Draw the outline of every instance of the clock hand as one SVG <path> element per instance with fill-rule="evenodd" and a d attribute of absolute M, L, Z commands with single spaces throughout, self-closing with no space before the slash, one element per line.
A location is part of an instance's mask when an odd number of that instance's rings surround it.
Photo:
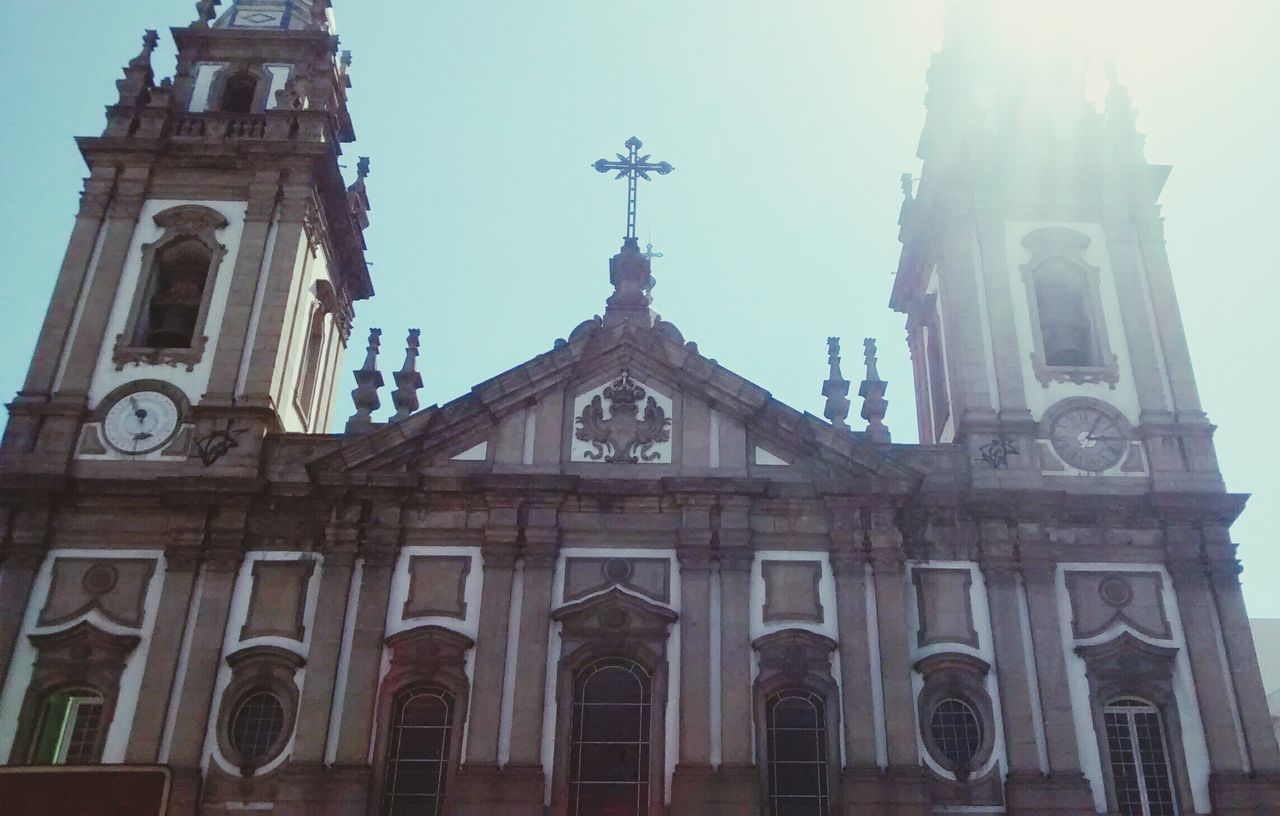
<path fill-rule="evenodd" d="M 1102 415 L 1098 415 L 1095 419 L 1094 423 L 1086 434 L 1086 438 L 1092 438 L 1094 433 L 1097 429 L 1099 425 L 1102 421 L 1104 417 Z"/>

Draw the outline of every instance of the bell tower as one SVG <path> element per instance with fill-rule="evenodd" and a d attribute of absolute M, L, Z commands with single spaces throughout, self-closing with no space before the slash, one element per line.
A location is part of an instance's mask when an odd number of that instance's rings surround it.
<path fill-rule="evenodd" d="M 1200 404 L 1171 277 L 1158 199 L 1171 168 L 1147 162 L 1129 96 L 1111 67 L 1106 70 L 1109 89 L 1101 109 L 1086 100 L 1087 63 L 1065 52 L 1049 53 L 996 29 L 1000 17 L 973 2 L 952 6 L 943 43 L 928 73 L 927 116 L 917 152 L 924 164 L 919 179 L 904 175 L 900 238 L 903 246 L 891 306 L 906 314 L 922 441 L 967 445 L 976 484 L 1094 490 L 1222 490 L 1209 424 Z"/>
<path fill-rule="evenodd" d="M 89 172 L 68 246 L 25 383 L 12 404 L 0 458 L 27 471 L 94 470 L 122 461 L 151 463 L 153 468 L 252 468 L 265 432 L 325 432 L 331 424 L 335 390 L 356 301 L 373 295 L 362 241 L 370 204 L 365 189 L 368 160 L 359 161 L 354 185 L 345 184 L 340 167 L 343 146 L 356 138 L 347 108 L 349 53 L 340 55 L 329 0 L 238 0 L 219 13 L 219 0 L 201 0 L 194 23 L 171 31 L 178 49 L 175 76 L 157 80 L 150 61 L 159 36 L 148 30 L 140 53 L 126 65 L 102 135 L 77 140 Z"/>

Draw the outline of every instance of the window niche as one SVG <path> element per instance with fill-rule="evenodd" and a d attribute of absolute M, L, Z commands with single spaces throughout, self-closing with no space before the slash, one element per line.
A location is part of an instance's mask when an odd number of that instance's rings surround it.
<path fill-rule="evenodd" d="M 1045 388 L 1052 382 L 1106 383 L 1114 387 L 1119 378 L 1118 361 L 1111 349 L 1101 300 L 1100 269 L 1087 263 L 1083 254 L 1092 241 L 1089 237 L 1077 231 L 1062 227 L 1044 227 L 1026 234 L 1021 243 L 1031 254 L 1029 262 L 1021 266 L 1028 304 L 1034 349 L 1031 353 L 1033 372 Z"/>
<path fill-rule="evenodd" d="M 157 213 L 152 220 L 164 231 L 157 241 L 143 246 L 141 273 L 125 331 L 117 336 L 112 358 L 117 371 L 129 364 L 184 366 L 189 372 L 201 360 L 208 340 L 204 332 L 215 276 L 226 250 L 215 234 L 229 225 L 227 219 L 216 211 L 199 205 L 184 205 Z"/>
<path fill-rule="evenodd" d="M 1004 804 L 999 767 L 994 766 L 979 775 L 990 762 L 995 748 L 995 712 L 985 682 L 991 666 L 982 659 L 962 653 L 939 653 L 920 659 L 913 668 L 923 676 L 924 683 L 917 700 L 919 725 L 924 748 L 936 767 L 929 766 L 931 795 L 935 803 L 962 806 L 995 806 Z"/>
<path fill-rule="evenodd" d="M 461 752 L 461 741 L 470 690 L 464 664 L 474 643 L 470 637 L 430 624 L 394 634 L 386 639 L 390 665 L 378 697 L 377 719 L 379 736 L 375 744 L 374 767 L 379 770 L 378 813 L 384 816 L 407 813 L 435 816 L 446 813 Z"/>
<path fill-rule="evenodd" d="M 556 752 L 551 813 L 555 816 L 574 816 L 605 812 L 622 816 L 659 816 L 665 812 L 663 786 L 665 715 L 668 670 L 666 656 L 669 627 L 678 618 L 674 611 L 615 589 L 558 609 L 552 617 L 561 624 L 562 655 L 557 672 Z M 595 742 L 606 744 L 602 750 L 586 745 Z"/>
<path fill-rule="evenodd" d="M 208 94 L 209 110 L 231 114 L 263 113 L 268 107 L 268 96 L 272 83 L 272 75 L 262 67 L 241 61 L 223 67 L 213 77 Z"/>
<path fill-rule="evenodd" d="M 119 691 L 120 678 L 128 657 L 141 641 L 138 636 L 106 633 L 86 621 L 66 629 L 48 634 L 28 635 L 37 652 L 32 678 L 20 710 L 14 747 L 10 759 L 11 764 L 83 764 L 100 762 L 107 732 L 112 721 Z"/>
<path fill-rule="evenodd" d="M 1173 688 L 1173 670 L 1178 648 L 1153 645 L 1126 632 L 1105 643 L 1076 647 L 1075 651 L 1085 662 L 1090 689 L 1091 711 L 1106 784 L 1109 810 L 1151 816 L 1179 813 L 1178 802 L 1191 802 L 1189 779 L 1180 749 L 1182 742 L 1181 724 Z"/>
<path fill-rule="evenodd" d="M 300 692 L 294 679 L 297 670 L 306 664 L 302 657 L 289 650 L 270 646 L 256 646 L 238 650 L 227 657 L 233 677 L 221 696 L 216 734 L 218 745 L 223 757 L 238 768 L 243 777 L 252 776 L 281 755 L 293 734 Z"/>
<path fill-rule="evenodd" d="M 758 638 L 752 644 L 758 656 L 759 673 L 755 685 L 755 719 L 764 800 L 769 813 L 802 813 L 825 816 L 839 812 L 839 691 L 831 673 L 831 656 L 838 644 L 830 638 L 801 629 L 787 629 Z"/>

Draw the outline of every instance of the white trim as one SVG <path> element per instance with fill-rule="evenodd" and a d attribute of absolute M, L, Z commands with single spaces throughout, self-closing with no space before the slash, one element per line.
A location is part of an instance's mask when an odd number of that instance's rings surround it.
<path fill-rule="evenodd" d="M 83 282 L 77 293 L 77 297 L 70 326 L 63 338 L 58 364 L 52 386 L 52 392 L 60 392 L 62 383 L 78 331 L 87 299 L 96 275 L 105 243 L 107 219 L 104 215 L 98 219 L 95 234 L 95 241 Z"/>
<path fill-rule="evenodd" d="M 238 767 L 223 756 L 217 737 L 217 732 L 222 696 L 232 680 L 232 670 L 225 657 L 242 648 L 262 645 L 278 647 L 295 653 L 305 659 L 309 654 L 320 582 L 324 568 L 324 558 L 308 552 L 288 551 L 250 551 L 245 554 L 235 580 L 223 639 L 223 643 L 207 725 L 201 763 L 202 770 L 207 770 L 211 763 L 232 776 L 240 774 Z M 282 636 L 260 636 L 241 639 L 240 632 L 247 621 L 254 582 L 253 568 L 257 561 L 307 561 L 315 562 L 305 591 L 303 620 L 304 632 L 302 642 Z M 274 759 L 254 771 L 255 776 L 269 773 L 288 761 L 295 743 L 297 730 L 296 724 L 284 747 Z M 307 669 L 305 665 L 295 672 L 294 682 L 299 691 L 305 688 Z"/>
<path fill-rule="evenodd" d="M 712 408 L 709 412 L 709 468 L 716 469 L 720 468 L 720 419 L 719 412 Z"/>
<path fill-rule="evenodd" d="M 332 764 L 336 759 L 350 665 L 350 658 L 353 645 L 355 626 L 359 608 L 359 600 L 362 590 L 364 558 L 357 558 L 354 564 L 349 586 L 339 653 L 336 679 L 331 704 L 325 751 L 325 764 Z"/>
<path fill-rule="evenodd" d="M 524 560 L 522 559 L 514 566 L 508 614 L 506 656 L 500 702 L 500 715 L 498 741 L 497 764 L 501 767 L 508 763 L 510 756 L 511 732 L 513 725 L 514 702 L 518 656 L 520 643 L 519 630 L 521 624 L 524 582 Z M 531 445 L 526 445 L 526 450 L 531 453 Z M 529 410 L 528 417 L 532 418 L 534 414 Z M 529 423 L 525 423 L 528 432 Z"/>
<path fill-rule="evenodd" d="M 527 466 L 533 464 L 534 460 L 534 447 L 536 424 L 536 412 L 533 407 L 525 409 L 525 419 L 523 441 L 522 460 L 522 464 Z"/>
<path fill-rule="evenodd" d="M 710 577 L 710 593 L 709 638 L 710 658 L 709 675 L 710 697 L 709 711 L 710 727 L 710 765 L 717 770 L 722 762 L 722 696 L 721 629 L 722 577 L 719 570 L 713 570 Z"/>
<path fill-rule="evenodd" d="M 15 724 L 32 678 L 37 651 L 29 638 L 31 634 L 64 631 L 84 620 L 110 634 L 135 635 L 141 637 L 138 646 L 127 656 L 121 674 L 114 713 L 105 738 L 102 756 L 103 763 L 123 762 L 135 715 L 159 606 L 165 563 L 162 553 L 158 550 L 66 548 L 49 550 L 35 578 L 10 662 L 10 669 L 0 697 L 0 723 Z M 142 559 L 155 561 L 155 565 L 144 591 L 143 618 L 139 627 L 127 627 L 109 620 L 96 609 L 73 620 L 41 627 L 37 622 L 51 589 L 54 562 L 59 558 Z M 0 728 L 0 756 L 10 756 L 16 735 L 15 727 Z"/>
<path fill-rule="evenodd" d="M 268 230 L 263 252 L 259 265 L 249 322 L 243 339 L 235 389 L 235 395 L 239 397 L 244 396 L 247 386 L 248 371 L 266 290 L 271 262 L 275 252 L 278 232 L 279 204 L 270 215 Z"/>
<path fill-rule="evenodd" d="M 1035 647 L 1030 622 L 1026 585 L 1019 574 L 1016 587 L 1020 632 L 1030 698 L 1033 730 L 1035 738 L 1040 772 L 1046 774 L 1050 771 L 1043 714 L 1043 704 L 1034 652 Z"/>
<path fill-rule="evenodd" d="M 172 747 L 172 742 L 177 725 L 177 719 L 184 679 L 187 674 L 194 634 L 201 608 L 206 572 L 205 564 L 201 563 L 197 567 L 197 571 L 193 582 L 191 599 L 189 604 L 180 647 L 179 656 L 171 686 L 160 750 L 158 756 L 162 764 L 168 764 Z"/>
<path fill-rule="evenodd" d="M 994 410 L 999 410 L 999 392 L 995 369 L 994 346 L 991 329 L 992 326 L 985 283 L 986 279 L 986 272 L 981 244 L 975 228 L 972 233 L 973 265 L 979 316 L 979 321 L 984 351 L 984 367 L 989 393 L 989 405 Z"/>
<path fill-rule="evenodd" d="M 1182 733 L 1182 752 L 1189 779 L 1195 813 L 1211 813 L 1209 793 L 1210 766 L 1206 739 L 1181 621 L 1181 614 L 1169 575 L 1161 563 L 1066 563 L 1057 565 L 1055 601 L 1058 605 L 1059 628 L 1073 710 L 1081 767 L 1090 783 L 1096 808 L 1101 812 L 1106 810 L 1106 794 L 1099 743 L 1093 721 L 1091 696 L 1087 678 L 1085 661 L 1074 652 L 1076 646 L 1106 643 L 1125 631 L 1144 642 L 1177 648 L 1173 669 L 1172 685 Z M 1162 599 L 1170 629 L 1170 638 L 1164 639 L 1154 638 L 1118 622 L 1100 634 L 1086 639 L 1075 639 L 1071 627 L 1071 602 L 1066 583 L 1066 573 L 1075 571 L 1156 572 L 1161 576 Z"/>
<path fill-rule="evenodd" d="M 867 630 L 873 711 L 873 719 L 876 761 L 879 768 L 886 768 L 888 764 L 887 751 L 887 731 L 886 727 L 882 667 L 879 639 L 878 614 L 874 579 L 870 565 L 863 563 L 864 595 L 866 608 Z"/>

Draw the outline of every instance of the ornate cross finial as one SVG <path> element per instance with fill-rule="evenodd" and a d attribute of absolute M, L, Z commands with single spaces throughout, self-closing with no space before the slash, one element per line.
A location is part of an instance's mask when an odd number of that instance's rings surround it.
<path fill-rule="evenodd" d="M 876 349 L 876 342 L 874 338 L 864 338 L 864 356 L 866 367 L 866 377 L 860 386 L 859 395 L 864 399 L 860 415 L 869 422 L 865 433 L 867 440 L 876 443 L 888 444 L 891 440 L 889 429 L 882 423 L 887 410 L 888 403 L 884 398 L 888 383 L 880 379 L 877 368 Z"/>
<path fill-rule="evenodd" d="M 628 155 L 616 154 L 618 160 L 612 161 L 601 158 L 592 165 L 600 174 L 613 170 L 618 172 L 615 178 L 626 178 L 628 185 L 628 199 L 626 240 L 633 243 L 636 238 L 636 215 L 637 179 L 652 180 L 648 172 L 656 172 L 661 175 L 669 174 L 674 168 L 671 164 L 665 161 L 654 163 L 649 161 L 650 155 L 639 156 L 638 151 L 644 145 L 639 139 L 633 136 L 626 141 L 624 145 L 628 150 Z"/>
<path fill-rule="evenodd" d="M 422 375 L 416 369 L 416 359 L 419 354 L 419 343 L 420 329 L 414 328 L 409 330 L 406 342 L 406 356 L 402 368 L 393 375 L 397 386 L 391 395 L 396 412 L 390 421 L 395 422 L 403 420 L 419 409 L 417 391 L 423 387 Z"/>
<path fill-rule="evenodd" d="M 355 413 L 347 420 L 346 433 L 359 433 L 369 430 L 372 426 L 372 415 L 381 405 L 377 390 L 384 385 L 383 377 L 377 369 L 377 358 L 379 353 L 381 329 L 373 327 L 370 331 L 365 360 L 361 368 L 354 372 L 357 386 L 351 393 L 356 409 Z"/>
<path fill-rule="evenodd" d="M 829 377 L 823 384 L 822 393 L 826 399 L 823 415 L 837 428 L 847 428 L 846 419 L 851 405 L 847 397 L 851 383 L 844 379 L 840 367 L 840 337 L 827 337 L 829 372 Z"/>
<path fill-rule="evenodd" d="M 653 251 L 653 243 L 646 243 L 645 250 L 640 254 L 645 258 L 651 260 L 654 258 L 660 258 L 664 257 L 664 253 L 657 251 Z"/>
<path fill-rule="evenodd" d="M 216 7 L 221 4 L 221 0 L 200 0 L 196 3 L 197 15 L 197 19 L 192 23 L 192 27 L 207 28 L 217 16 Z"/>

